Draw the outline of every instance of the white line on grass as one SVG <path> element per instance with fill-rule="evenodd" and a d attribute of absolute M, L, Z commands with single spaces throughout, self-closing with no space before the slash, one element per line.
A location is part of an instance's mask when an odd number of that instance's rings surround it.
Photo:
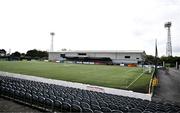
<path fill-rule="evenodd" d="M 145 71 L 139 75 L 134 81 L 129 84 L 126 88 L 128 88 L 141 77 L 146 71 Z"/>

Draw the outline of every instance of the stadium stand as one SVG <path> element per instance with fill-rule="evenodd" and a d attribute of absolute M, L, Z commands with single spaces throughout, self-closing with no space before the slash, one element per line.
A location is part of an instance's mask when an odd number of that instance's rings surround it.
<path fill-rule="evenodd" d="M 86 90 L 84 90 L 57 85 L 38 82 L 22 79 L 11 77 L 4 76 L 0 76 L 0 95 L 28 105 L 33 107 L 37 107 L 46 111 L 54 112 L 58 111 L 59 112 L 87 112 L 96 113 L 111 112 L 115 113 L 132 112 L 166 112 L 180 112 L 180 106 L 170 103 L 159 103 L 151 101 L 139 99 L 128 97 L 113 95 L 99 92 L 95 92 Z"/>

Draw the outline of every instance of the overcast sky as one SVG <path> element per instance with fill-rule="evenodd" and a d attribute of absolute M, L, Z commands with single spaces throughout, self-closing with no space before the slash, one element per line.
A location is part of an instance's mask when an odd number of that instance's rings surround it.
<path fill-rule="evenodd" d="M 180 56 L 180 0 L 110 0 L 0 0 L 0 49 L 4 48 L 8 52 L 10 48 L 12 52 L 16 51 L 25 52 L 30 49 L 46 50 L 50 50 L 50 43 L 51 39 L 50 32 L 55 32 L 54 41 L 54 50 L 56 51 L 65 48 L 73 50 L 145 50 L 147 54 L 154 55 L 155 40 L 157 37 L 159 57 L 166 54 L 167 29 L 164 28 L 164 23 L 168 21 L 172 22 L 171 32 L 172 38 L 173 55 Z"/>

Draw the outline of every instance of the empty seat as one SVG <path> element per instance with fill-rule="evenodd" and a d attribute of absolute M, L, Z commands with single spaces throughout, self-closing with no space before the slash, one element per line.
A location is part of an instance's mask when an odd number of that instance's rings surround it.
<path fill-rule="evenodd" d="M 50 97 L 49 98 L 53 100 L 56 100 L 56 96 L 54 95 L 50 95 Z"/>
<path fill-rule="evenodd" d="M 38 96 L 34 94 L 32 96 L 32 104 L 34 105 L 38 105 Z"/>
<path fill-rule="evenodd" d="M 98 105 L 100 104 L 96 101 L 91 101 L 91 106 L 93 104 L 94 105 Z"/>
<path fill-rule="evenodd" d="M 54 103 L 54 109 L 53 107 L 54 111 L 62 111 L 62 102 L 58 100 L 55 100 Z"/>
<path fill-rule="evenodd" d="M 124 113 L 122 111 L 118 110 L 113 110 L 110 112 L 115 113 Z"/>
<path fill-rule="evenodd" d="M 102 102 L 100 101 L 99 103 L 100 107 L 108 107 L 108 104 L 106 102 Z"/>
<path fill-rule="evenodd" d="M 71 110 L 71 105 L 69 103 L 65 102 L 63 102 L 62 105 L 62 112 L 70 112 Z"/>
<path fill-rule="evenodd" d="M 92 104 L 91 106 L 92 110 L 96 110 L 101 111 L 101 110 L 100 106 Z"/>
<path fill-rule="evenodd" d="M 64 102 L 71 103 L 71 100 L 67 98 L 64 98 Z"/>
<path fill-rule="evenodd" d="M 113 110 L 118 110 L 119 108 L 117 105 L 113 104 L 109 104 L 109 108 Z"/>
<path fill-rule="evenodd" d="M 49 98 L 45 98 L 45 108 L 50 110 L 53 111 L 53 108 L 54 104 L 53 100 Z"/>
<path fill-rule="evenodd" d="M 101 111 L 106 112 L 111 112 L 111 109 L 107 107 L 101 107 Z"/>
<path fill-rule="evenodd" d="M 32 104 L 32 95 L 30 93 L 26 93 L 25 96 L 25 102 L 31 104 Z"/>
<path fill-rule="evenodd" d="M 19 95 L 19 99 L 23 101 L 25 101 L 25 92 L 21 91 L 20 91 Z"/>
<path fill-rule="evenodd" d="M 45 102 L 45 98 L 42 96 L 38 96 L 38 106 L 42 107 L 43 108 L 44 108 Z"/>
<path fill-rule="evenodd" d="M 84 112 L 93 113 L 93 110 L 89 108 L 82 108 L 83 110 L 82 111 Z"/>
<path fill-rule="evenodd" d="M 80 105 L 80 102 L 77 100 L 72 100 L 72 104 L 79 105 Z"/>
<path fill-rule="evenodd" d="M 141 110 L 134 108 L 133 108 L 128 111 L 130 112 L 143 112 Z"/>
<path fill-rule="evenodd" d="M 82 108 L 78 105 L 72 104 L 71 108 L 71 112 L 82 112 Z"/>
<path fill-rule="evenodd" d="M 123 112 L 128 112 L 128 108 L 124 107 L 119 107 L 119 110 Z"/>
<path fill-rule="evenodd" d="M 84 108 L 90 108 L 90 105 L 89 104 L 85 102 L 81 102 L 81 107 Z"/>

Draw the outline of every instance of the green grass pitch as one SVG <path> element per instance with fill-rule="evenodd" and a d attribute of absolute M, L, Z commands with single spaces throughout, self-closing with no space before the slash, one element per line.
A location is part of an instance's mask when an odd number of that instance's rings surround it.
<path fill-rule="evenodd" d="M 150 82 L 151 76 L 151 74 L 145 73 L 141 76 L 142 72 L 143 74 L 143 69 L 139 67 L 122 67 L 118 66 L 100 65 L 94 65 L 76 64 L 56 63 L 49 62 L 31 61 L 0 61 L 0 70 L 3 71 L 17 73 L 30 75 L 43 77 L 62 80 L 74 82 L 84 83 L 88 84 L 101 86 L 114 88 L 131 90 L 139 92 L 143 92 L 147 93 L 148 91 L 148 87 Z M 135 80 L 136 80 L 131 86 L 130 84 Z"/>

